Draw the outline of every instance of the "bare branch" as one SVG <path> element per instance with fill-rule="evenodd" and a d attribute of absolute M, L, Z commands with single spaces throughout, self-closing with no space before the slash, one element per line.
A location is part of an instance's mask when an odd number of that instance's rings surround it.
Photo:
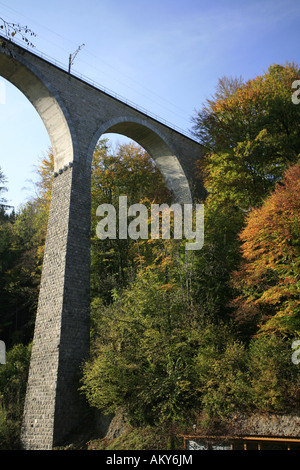
<path fill-rule="evenodd" d="M 28 39 L 27 35 L 31 36 L 32 37 L 36 37 L 36 35 L 31 29 L 26 26 L 21 26 L 20 24 L 16 23 L 12 23 L 8 22 L 1 17 L 0 18 L 0 30 L 2 30 L 7 38 L 10 39 L 14 38 L 17 35 L 19 35 L 23 41 L 27 43 L 27 45 L 31 47 L 35 47 L 33 43 Z"/>

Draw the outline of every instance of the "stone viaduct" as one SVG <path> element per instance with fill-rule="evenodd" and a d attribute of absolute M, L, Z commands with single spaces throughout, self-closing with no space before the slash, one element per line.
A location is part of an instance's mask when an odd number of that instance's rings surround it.
<path fill-rule="evenodd" d="M 80 425 L 82 407 L 81 400 L 77 393 L 80 366 L 89 354 L 90 236 L 90 185 L 92 156 L 97 142 L 103 134 L 112 132 L 124 135 L 136 141 L 154 158 L 168 186 L 172 190 L 178 203 L 191 203 L 196 193 L 193 177 L 195 172 L 194 162 L 202 156 L 202 148 L 198 143 L 170 127 L 81 79 L 38 55 L 0 36 L 0 75 L 17 87 L 28 99 L 36 109 L 48 132 L 55 157 L 51 204 L 39 297 L 21 436 L 23 449 L 46 450 L 63 443 L 71 431 Z M 198 185 L 199 196 L 205 191 Z"/>

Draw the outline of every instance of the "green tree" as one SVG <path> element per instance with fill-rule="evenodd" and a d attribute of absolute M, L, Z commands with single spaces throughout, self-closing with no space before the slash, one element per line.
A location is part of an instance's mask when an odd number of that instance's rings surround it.
<path fill-rule="evenodd" d="M 5 212 L 7 207 L 6 203 L 7 201 L 5 197 L 4 198 L 4 194 L 7 190 L 6 183 L 7 183 L 7 179 L 4 174 L 0 166 L 0 223 L 2 223 L 8 217 L 5 217 Z"/>
<path fill-rule="evenodd" d="M 21 423 L 22 419 L 26 388 L 29 366 L 31 350 L 31 346 L 25 346 L 19 344 L 14 346 L 7 352 L 6 363 L 0 367 L 0 450 L 11 450 L 19 448 L 19 440 Z"/>
<path fill-rule="evenodd" d="M 223 419 L 227 417 L 232 412 L 241 409 L 245 409 L 249 403 L 249 391 L 247 385 L 247 362 L 248 358 L 247 351 L 244 344 L 236 339 L 236 334 L 232 326 L 222 322 L 215 323 L 211 322 L 206 322 L 205 327 L 194 333 L 198 340 L 198 349 L 194 364 L 196 380 L 193 385 L 196 389 L 201 400 L 200 408 L 209 419 L 216 417 Z"/>
<path fill-rule="evenodd" d="M 205 241 L 203 249 L 196 256 L 195 262 L 198 267 L 198 277 L 196 298 L 204 311 L 217 317 L 228 318 L 234 312 L 231 303 L 234 293 L 231 282 L 231 273 L 238 269 L 241 259 L 239 232 L 244 228 L 245 218 L 251 209 L 260 205 L 283 175 L 285 170 L 292 162 L 296 162 L 300 151 L 299 126 L 300 108 L 294 105 L 291 100 L 292 82 L 300 77 L 298 65 L 288 64 L 284 66 L 276 65 L 270 66 L 266 73 L 246 82 L 239 79 L 220 79 L 216 93 L 194 117 L 194 133 L 207 149 L 199 165 L 199 171 L 203 175 L 208 194 L 205 203 Z"/>
<path fill-rule="evenodd" d="M 193 312 L 186 312 L 185 301 L 180 287 L 174 283 L 165 284 L 165 272 L 155 267 L 149 267 L 139 270 L 135 281 L 120 294 L 116 295 L 114 303 L 106 307 L 97 304 L 93 315 L 94 333 L 94 345 L 92 359 L 84 367 L 81 389 L 85 394 L 90 404 L 106 412 L 114 412 L 119 407 L 124 408 L 133 422 L 154 424 L 179 419 L 184 408 L 196 406 L 193 384 L 193 369 L 190 365 L 194 354 L 194 345 L 191 337 L 193 329 Z"/>
<path fill-rule="evenodd" d="M 284 65 L 272 65 L 265 74 L 245 82 L 229 80 L 229 85 L 221 87 L 221 80 L 215 97 L 194 116 L 194 133 L 209 150 L 201 163 L 201 169 L 204 173 L 207 189 L 214 199 L 223 204 L 229 204 L 237 207 L 244 211 L 258 204 L 268 193 L 282 176 L 286 168 L 292 163 L 297 161 L 300 150 L 299 123 L 300 109 L 291 102 L 292 82 L 300 77 L 299 67 L 293 63 Z"/>
<path fill-rule="evenodd" d="M 248 407 L 253 408 L 261 412 L 292 411 L 299 408 L 300 396 L 299 392 L 300 376 L 299 367 L 291 362 L 291 348 L 290 343 L 278 336 L 274 335 L 265 335 L 252 339 L 249 346 L 248 362 L 247 366 L 249 379 L 248 386 Z"/>
<path fill-rule="evenodd" d="M 101 293 L 106 303 L 112 300 L 112 290 L 119 286 L 124 286 L 135 276 L 136 260 L 141 260 L 141 244 L 139 240 L 135 241 L 128 239 L 123 240 L 118 237 L 114 240 L 109 239 L 99 240 L 96 233 L 96 226 L 100 219 L 96 215 L 97 208 L 100 204 L 107 203 L 112 204 L 116 210 L 118 221 L 119 209 L 119 196 L 127 196 L 128 206 L 137 203 L 142 203 L 149 207 L 152 202 L 169 202 L 171 196 L 160 173 L 151 157 L 139 146 L 134 143 L 120 145 L 113 154 L 106 139 L 99 141 L 95 150 L 92 163 L 92 219 L 91 226 L 92 236 L 91 240 L 92 246 L 92 275 L 91 279 L 92 291 L 92 297 L 97 296 Z"/>
<path fill-rule="evenodd" d="M 1 318 L 0 330 L 2 338 L 9 347 L 18 342 L 28 343 L 32 338 L 42 265 L 50 200 L 53 160 L 51 150 L 48 155 L 41 162 L 37 169 L 38 179 L 36 183 L 36 195 L 30 200 L 23 204 L 17 213 L 5 218 L 0 225 L 0 282 Z"/>
<path fill-rule="evenodd" d="M 26 343 L 32 339 L 42 265 L 43 255 L 43 250 L 45 239 L 45 233 L 42 227 L 43 214 L 35 201 L 28 201 L 20 210 L 16 215 L 13 223 L 9 222 L 0 229 L 0 233 L 2 233 L 2 247 L 3 253 L 1 279 L 1 297 L 3 301 L 1 312 L 1 325 L 2 335 L 8 346 L 10 346 L 16 342 L 22 342 Z"/>

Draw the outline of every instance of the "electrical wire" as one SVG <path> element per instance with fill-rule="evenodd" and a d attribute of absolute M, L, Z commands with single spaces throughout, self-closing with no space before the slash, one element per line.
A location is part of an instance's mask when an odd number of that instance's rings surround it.
<path fill-rule="evenodd" d="M 85 49 L 85 54 L 99 61 L 107 67 L 117 73 L 117 76 L 122 76 L 127 79 L 126 83 L 120 79 L 119 79 L 114 76 L 114 80 L 129 89 L 134 91 L 144 98 L 149 99 L 154 103 L 158 105 L 165 110 L 174 114 L 181 119 L 190 124 L 191 120 L 191 115 L 174 104 L 162 97 L 158 94 L 141 84 L 136 80 L 122 72 L 112 65 L 101 59 L 87 47 Z M 22 17 L 30 22 L 30 27 L 32 22 L 33 23 L 59 38 L 65 43 L 70 43 L 74 47 L 79 45 L 72 40 L 63 36 L 50 28 L 14 9 L 0 1 L 0 5 L 4 7 L 9 11 L 14 13 Z M 95 60 L 92 64 L 86 61 L 81 57 L 79 62 L 100 73 L 105 75 L 109 78 L 111 78 L 109 74 L 105 73 L 103 69 L 100 70 L 95 64 Z M 62 46 L 62 42 L 60 40 L 59 46 L 53 41 L 39 33 L 38 36 L 45 40 L 46 42 L 55 46 L 69 54 L 69 52 Z M 148 96 L 136 90 L 136 88 L 129 85 L 128 80 L 148 92 L 153 96 Z M 162 104 L 163 101 L 173 108 L 173 111 Z M 186 117 L 180 114 L 174 112 L 175 108 L 186 115 Z M 11 16 L 10 21 L 17 22 Z M 160 100 L 160 102 L 153 99 L 154 96 Z"/>

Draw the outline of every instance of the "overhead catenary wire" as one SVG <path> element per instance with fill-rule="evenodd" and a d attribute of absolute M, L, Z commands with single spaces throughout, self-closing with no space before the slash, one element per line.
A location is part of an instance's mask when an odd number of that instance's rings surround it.
<path fill-rule="evenodd" d="M 150 99 L 152 103 L 156 104 L 162 109 L 171 113 L 179 118 L 186 123 L 188 129 L 191 124 L 191 114 L 183 110 L 176 105 L 165 98 L 162 97 L 151 89 L 151 90 L 140 83 L 134 78 L 127 75 L 122 71 L 118 70 L 115 66 L 103 60 L 103 58 L 99 59 L 99 57 L 86 46 L 85 49 L 85 54 L 95 59 L 91 63 L 80 57 L 80 64 L 85 64 L 96 71 L 109 77 L 109 74 L 104 72 L 103 68 L 96 67 L 95 63 L 103 64 L 110 69 L 116 72 L 118 78 L 114 75 L 112 79 L 129 89 L 134 90 L 135 94 L 138 94 L 148 100 Z M 31 27 L 35 24 L 52 35 L 60 38 L 59 49 L 67 52 L 66 57 L 70 58 L 70 51 L 67 51 L 63 45 L 67 43 L 78 46 L 74 41 L 64 36 L 48 27 L 20 12 L 0 1 L 0 5 L 4 7 L 9 12 L 19 16 L 30 22 Z M 52 40 L 39 33 L 37 36 L 49 43 L 57 47 L 59 46 Z M 149 96 L 137 90 L 136 86 L 129 86 L 135 84 L 149 94 Z M 183 132 L 190 137 L 194 138 L 189 130 Z M 87 78 L 81 72 L 77 72 L 74 74 Z M 137 108 L 141 108 L 141 110 L 146 111 L 145 107 L 134 106 Z M 92 80 L 93 83 L 97 83 L 97 87 L 99 87 L 99 82 Z M 120 77 L 126 78 L 126 82 L 122 81 Z M 158 119 L 166 122 L 170 125 L 169 121 L 162 119 Z M 124 100 L 132 104 L 134 103 L 130 100 Z M 117 95 L 122 98 L 119 94 L 113 92 L 113 95 Z M 100 84 L 100 87 L 105 89 L 111 91 L 106 87 L 102 87 Z M 11 21 L 17 21 L 11 17 L 10 17 Z M 167 108 L 163 103 L 169 104 Z M 46 53 L 42 55 L 49 57 Z M 148 111 L 147 114 L 153 114 Z M 155 112 L 156 119 L 158 116 Z M 174 109 L 178 110 L 175 113 Z M 172 109 L 169 109 L 170 105 Z M 182 129 L 178 128 L 182 132 Z"/>
<path fill-rule="evenodd" d="M 181 128 L 164 119 L 143 107 L 142 107 L 107 88 L 80 73 L 73 70 L 72 75 L 93 86 L 103 92 L 107 94 L 142 113 L 150 117 L 172 129 L 177 132 L 195 141 L 195 137 L 192 133 Z M 30 50 L 30 52 L 60 68 L 63 70 L 67 71 L 66 65 L 52 58 L 40 51 L 39 52 L 35 47 L 35 51 Z M 25 43 L 25 45 L 15 38 L 6 38 L 13 43 L 27 49 L 28 50 L 32 48 L 29 46 Z M 3 36 L 0 35 L 0 37 L 5 37 Z"/>

